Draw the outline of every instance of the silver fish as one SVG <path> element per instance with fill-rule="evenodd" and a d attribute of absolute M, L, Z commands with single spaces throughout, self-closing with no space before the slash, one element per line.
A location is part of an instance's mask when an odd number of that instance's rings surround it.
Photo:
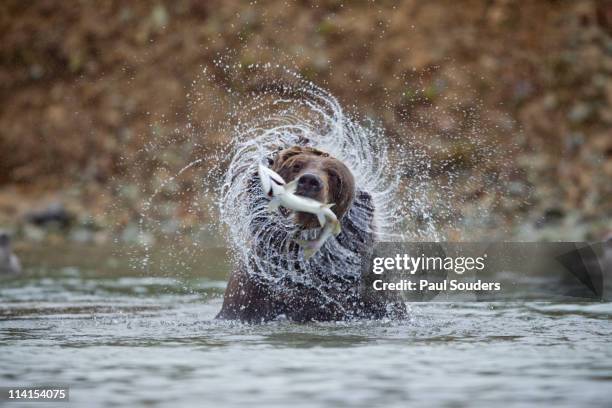
<path fill-rule="evenodd" d="M 331 209 L 335 204 L 325 204 L 313 199 L 296 195 L 295 192 L 297 188 L 297 179 L 287 184 L 279 174 L 261 164 L 260 163 L 258 172 L 263 190 L 266 195 L 271 198 L 268 207 L 270 211 L 276 211 L 280 205 L 290 210 L 315 214 L 322 228 L 326 225 L 327 220 L 336 221 L 337 223 L 337 218 Z"/>

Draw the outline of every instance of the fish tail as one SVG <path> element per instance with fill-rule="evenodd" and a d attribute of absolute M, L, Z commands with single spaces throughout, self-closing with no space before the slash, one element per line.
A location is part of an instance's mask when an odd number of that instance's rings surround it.
<path fill-rule="evenodd" d="M 322 213 L 318 213 L 317 215 L 318 221 L 321 227 L 324 227 L 326 223 L 326 219 L 324 215 Z"/>

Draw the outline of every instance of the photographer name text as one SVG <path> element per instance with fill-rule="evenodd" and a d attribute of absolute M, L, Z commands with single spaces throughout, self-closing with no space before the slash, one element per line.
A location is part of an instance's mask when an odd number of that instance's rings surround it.
<path fill-rule="evenodd" d="M 387 282 L 382 279 L 375 280 L 372 284 L 373 289 L 379 291 L 501 291 L 501 284 L 497 282 L 486 282 L 479 279 L 472 282 L 462 281 L 455 279 L 424 279 L 428 273 L 445 271 L 454 273 L 460 276 L 467 272 L 472 272 L 476 273 L 485 270 L 486 254 L 479 257 L 453 257 L 427 256 L 423 255 L 414 257 L 407 254 L 397 254 L 393 257 L 377 257 L 373 259 L 372 272 L 376 275 L 381 275 L 385 273 L 402 273 L 412 275 L 419 273 L 422 277 L 417 280 L 402 279 L 395 282 Z"/>

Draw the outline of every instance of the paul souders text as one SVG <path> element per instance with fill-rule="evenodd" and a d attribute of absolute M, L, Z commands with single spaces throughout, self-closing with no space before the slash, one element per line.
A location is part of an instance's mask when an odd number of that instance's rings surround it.
<path fill-rule="evenodd" d="M 420 291 L 424 290 L 435 291 L 501 291 L 501 284 L 497 282 L 484 282 L 480 280 L 472 282 L 462 282 L 455 280 L 446 280 L 439 282 L 431 282 L 422 278 L 421 280 L 417 281 L 402 280 L 397 282 L 385 282 L 382 280 L 375 280 L 372 285 L 375 291 Z"/>

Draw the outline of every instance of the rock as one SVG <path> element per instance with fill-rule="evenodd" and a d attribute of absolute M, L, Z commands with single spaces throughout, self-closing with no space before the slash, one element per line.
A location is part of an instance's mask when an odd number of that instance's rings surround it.
<path fill-rule="evenodd" d="M 165 27 L 168 23 L 169 18 L 168 13 L 165 7 L 161 4 L 157 4 L 154 8 L 151 15 L 151 21 L 157 31 Z"/>
<path fill-rule="evenodd" d="M 45 231 L 37 226 L 29 225 L 25 225 L 22 230 L 23 237 L 27 240 L 37 242 L 41 242 L 45 239 L 46 235 Z"/>
<path fill-rule="evenodd" d="M 572 123 L 579 124 L 584 122 L 590 118 L 593 112 L 593 108 L 588 104 L 583 102 L 579 102 L 573 106 L 568 114 L 568 118 Z"/>
<path fill-rule="evenodd" d="M 559 102 L 557 96 L 553 93 L 549 93 L 544 97 L 543 102 L 543 104 L 546 109 L 550 111 L 554 110 L 555 109 L 559 106 Z"/>
<path fill-rule="evenodd" d="M 16 255 L 12 253 L 11 242 L 11 238 L 8 232 L 0 230 L 0 276 L 9 274 L 16 275 L 21 273 L 21 265 Z"/>
<path fill-rule="evenodd" d="M 544 211 L 544 214 L 540 218 L 536 220 L 536 227 L 543 227 L 549 224 L 555 224 L 555 225 L 560 223 L 564 217 L 564 213 L 562 209 L 558 208 L 549 208 Z"/>
<path fill-rule="evenodd" d="M 54 226 L 64 229 L 68 228 L 74 219 L 74 216 L 68 212 L 62 203 L 56 202 L 46 207 L 45 209 L 28 213 L 25 217 L 26 221 L 37 226 L 46 228 Z"/>

